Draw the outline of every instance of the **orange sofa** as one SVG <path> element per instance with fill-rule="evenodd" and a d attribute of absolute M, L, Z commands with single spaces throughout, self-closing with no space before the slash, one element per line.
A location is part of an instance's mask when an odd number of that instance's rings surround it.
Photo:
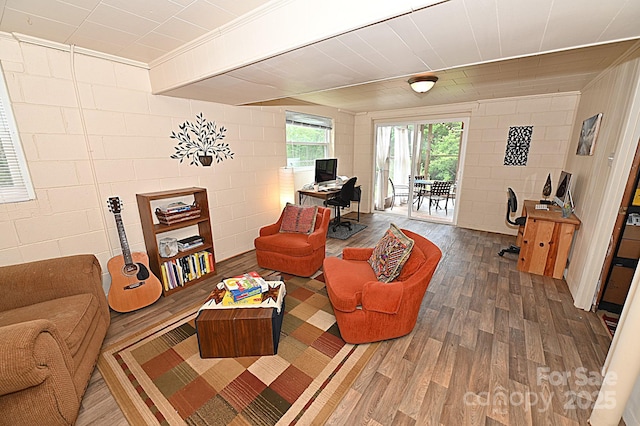
<path fill-rule="evenodd" d="M 314 230 L 311 234 L 295 233 L 279 233 L 283 219 L 284 209 L 277 223 L 260 228 L 260 237 L 255 239 L 254 243 L 256 251 L 257 262 L 260 267 L 288 273 L 299 276 L 308 277 L 315 273 L 320 268 L 325 257 L 326 238 L 332 210 L 322 207 L 318 207 Z"/>
<path fill-rule="evenodd" d="M 344 249 L 342 258 L 331 257 L 324 260 L 324 273 L 326 286 L 343 341 L 354 344 L 391 339 L 409 334 L 415 326 L 423 297 L 442 256 L 441 250 L 429 240 L 413 232 L 403 229 L 403 233 L 414 241 L 413 249 L 399 276 L 394 281 L 387 283 L 379 282 L 371 266 L 367 261 L 373 252 L 373 248 L 354 248 L 348 247 Z"/>

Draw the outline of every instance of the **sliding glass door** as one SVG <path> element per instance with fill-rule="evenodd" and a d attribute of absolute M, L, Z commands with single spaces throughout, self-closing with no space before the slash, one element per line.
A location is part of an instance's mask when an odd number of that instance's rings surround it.
<path fill-rule="evenodd" d="M 409 176 L 411 175 L 415 129 L 414 124 L 399 124 L 381 125 L 376 126 L 376 172 L 374 210 L 400 209 L 407 205 L 409 194 Z"/>
<path fill-rule="evenodd" d="M 406 215 L 410 217 L 450 222 L 454 221 L 457 190 L 460 178 L 459 174 L 461 153 L 464 137 L 465 120 L 428 120 L 412 122 L 381 123 L 376 125 L 376 159 L 375 210 Z"/>

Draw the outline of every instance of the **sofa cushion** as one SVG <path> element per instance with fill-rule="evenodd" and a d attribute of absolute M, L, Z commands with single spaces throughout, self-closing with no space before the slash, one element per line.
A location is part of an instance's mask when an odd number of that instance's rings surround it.
<path fill-rule="evenodd" d="M 287 204 L 283 212 L 280 232 L 285 233 L 295 233 L 310 234 L 315 228 L 317 212 L 317 206 L 311 207 L 305 207 L 288 203 Z"/>
<path fill-rule="evenodd" d="M 263 236 L 256 239 L 254 242 L 256 250 L 262 250 L 272 252 L 276 252 L 284 255 L 298 257 L 311 255 L 313 252 L 313 247 L 308 241 L 308 235 L 295 233 L 279 233 L 271 235 Z"/>
<path fill-rule="evenodd" d="M 337 283 L 334 285 L 327 285 L 326 287 L 330 297 L 331 303 L 334 309 L 345 312 L 351 312 L 355 310 L 357 306 L 362 305 L 362 293 L 365 283 L 377 280 L 375 273 L 369 264 L 364 261 L 350 260 L 346 260 L 334 257 L 325 258 L 324 264 L 325 282 Z"/>
<path fill-rule="evenodd" d="M 76 354 L 96 316 L 99 307 L 98 302 L 92 294 L 80 294 L 47 301 L 28 306 L 0 312 L 0 326 L 2 326 L 40 319 L 46 319 L 52 322 L 65 342 L 72 356 Z"/>
<path fill-rule="evenodd" d="M 408 259 L 403 266 L 399 275 L 396 279 L 398 281 L 405 281 L 418 271 L 426 261 L 426 257 L 425 256 L 420 248 L 414 245 L 414 246 Z"/>
<path fill-rule="evenodd" d="M 378 281 L 387 283 L 393 281 L 400 273 L 403 266 L 410 256 L 414 241 L 402 233 L 402 232 L 396 225 L 392 223 L 384 235 L 374 248 L 373 252 L 368 261 L 377 277 Z"/>

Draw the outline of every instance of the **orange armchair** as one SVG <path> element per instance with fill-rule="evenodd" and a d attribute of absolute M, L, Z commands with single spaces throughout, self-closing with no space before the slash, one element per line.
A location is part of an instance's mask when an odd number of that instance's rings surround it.
<path fill-rule="evenodd" d="M 414 240 L 413 249 L 399 276 L 394 281 L 387 283 L 379 282 L 372 268 L 367 261 L 373 252 L 373 248 L 344 248 L 342 259 L 333 257 L 324 260 L 324 273 L 326 286 L 342 338 L 349 343 L 356 344 L 391 339 L 409 334 L 415 326 L 423 297 L 442 256 L 441 250 L 429 240 L 403 228 L 402 233 Z"/>
<path fill-rule="evenodd" d="M 309 277 L 320 268 L 325 257 L 326 238 L 332 210 L 322 207 L 318 207 L 314 230 L 311 234 L 291 233 L 279 233 L 283 218 L 284 210 L 277 223 L 260 228 L 260 236 L 253 241 L 256 249 L 257 264 L 261 267 L 305 277 Z"/>

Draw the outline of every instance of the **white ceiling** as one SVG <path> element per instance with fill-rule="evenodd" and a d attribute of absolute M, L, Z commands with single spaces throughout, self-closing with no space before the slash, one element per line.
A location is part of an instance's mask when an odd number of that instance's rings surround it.
<path fill-rule="evenodd" d="M 147 63 L 186 43 L 191 41 L 265 4 L 268 0 L 48 0 L 0 0 L 0 31 L 19 33 L 67 44 L 74 44 L 78 46 Z"/>
<path fill-rule="evenodd" d="M 231 104 L 307 102 L 332 106 L 356 112 L 470 101 L 482 99 L 579 90 L 627 51 L 640 36 L 640 0 L 449 0 L 442 3 L 344 33 L 280 54 L 238 66 L 231 70 L 190 81 L 182 87 L 161 92 L 168 95 L 202 99 Z M 78 0 L 0 0 L 0 31 L 20 33 L 95 50 L 151 64 L 184 50 L 196 40 L 211 36 L 219 27 L 238 21 L 241 16 L 249 32 L 251 21 L 246 15 L 295 0 Z M 432 92 L 420 95 L 411 92 L 406 82 L 408 76 L 431 71 L 440 78 Z M 312 14 L 298 19 L 314 19 Z"/>

